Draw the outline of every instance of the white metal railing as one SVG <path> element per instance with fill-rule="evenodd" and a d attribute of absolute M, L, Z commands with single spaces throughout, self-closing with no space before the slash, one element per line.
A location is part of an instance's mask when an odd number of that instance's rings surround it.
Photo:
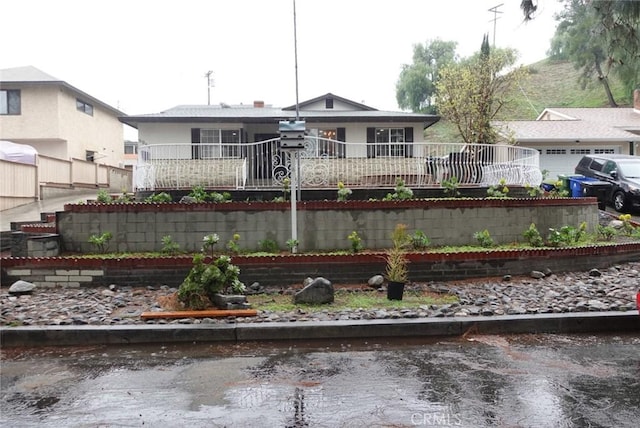
<path fill-rule="evenodd" d="M 303 187 L 310 188 L 336 187 L 339 181 L 352 188 L 363 187 L 394 186 L 398 177 L 413 187 L 438 187 L 445 180 L 455 177 L 462 186 L 497 184 L 503 178 L 508 185 L 539 185 L 542 179 L 538 150 L 510 145 L 491 145 L 455 143 L 428 143 L 418 142 L 378 144 L 343 142 L 318 138 L 306 138 L 305 149 L 300 152 L 300 178 Z M 260 142 L 239 144 L 170 144 L 144 145 L 139 147 L 139 157 L 134 176 L 135 190 L 185 189 L 200 185 L 209 188 L 242 188 L 255 189 L 280 188 L 284 178 L 291 176 L 291 153 L 280 150 L 279 138 Z"/>

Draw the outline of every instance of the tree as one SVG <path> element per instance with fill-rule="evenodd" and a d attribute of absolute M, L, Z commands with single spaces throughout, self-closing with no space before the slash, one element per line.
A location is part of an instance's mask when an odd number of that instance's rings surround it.
<path fill-rule="evenodd" d="M 621 79 L 629 95 L 640 83 L 640 2 L 624 0 L 565 0 L 567 11 L 579 5 L 584 7 L 594 14 L 594 22 L 590 32 L 594 38 L 598 38 L 605 60 L 601 63 L 605 65 L 604 76 L 611 70 Z M 538 0 L 521 0 L 521 6 L 525 22 L 535 18 Z"/>
<path fill-rule="evenodd" d="M 516 51 L 509 49 L 488 50 L 487 36 L 485 35 L 482 52 L 469 59 L 456 63 L 452 63 L 441 71 L 437 85 L 437 99 L 439 112 L 445 119 L 454 123 L 464 142 L 468 144 L 481 143 L 495 143 L 497 135 L 490 123 L 510 101 L 511 89 L 515 86 L 527 75 L 526 68 L 520 67 L 510 70 L 517 58 Z"/>
<path fill-rule="evenodd" d="M 608 73 L 608 66 L 603 69 L 602 65 L 607 61 L 606 46 L 599 30 L 599 21 L 594 9 L 589 7 L 581 0 L 570 0 L 564 11 L 556 17 L 560 22 L 551 43 L 551 48 L 549 52 L 552 58 L 562 58 L 570 60 L 576 68 L 581 70 L 579 82 L 583 89 L 596 78 L 602 85 L 611 107 L 618 107 L 610 88 Z"/>
<path fill-rule="evenodd" d="M 456 60 L 455 50 L 457 46 L 457 42 L 436 39 L 422 45 L 414 45 L 413 63 L 409 65 L 404 64 L 396 85 L 396 97 L 399 107 L 403 109 L 409 109 L 414 112 L 435 114 L 437 109 L 434 103 L 434 98 L 440 69 Z"/>

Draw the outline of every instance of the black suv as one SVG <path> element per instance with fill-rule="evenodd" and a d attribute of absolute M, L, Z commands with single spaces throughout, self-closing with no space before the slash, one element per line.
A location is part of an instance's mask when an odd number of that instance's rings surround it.
<path fill-rule="evenodd" d="M 575 169 L 575 173 L 611 183 L 612 187 L 607 197 L 607 201 L 611 201 L 616 211 L 625 212 L 635 206 L 640 206 L 640 156 L 613 154 L 600 154 L 598 155 L 587 155 L 582 158 Z"/>

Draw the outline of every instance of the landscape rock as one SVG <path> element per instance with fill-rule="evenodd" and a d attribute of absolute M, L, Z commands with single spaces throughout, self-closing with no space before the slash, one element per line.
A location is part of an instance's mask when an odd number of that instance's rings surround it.
<path fill-rule="evenodd" d="M 384 277 L 381 275 L 373 275 L 368 281 L 368 286 L 375 289 L 379 289 L 383 286 L 384 282 Z"/>
<path fill-rule="evenodd" d="M 22 280 L 18 280 L 11 285 L 8 291 L 11 295 L 17 296 L 21 295 L 30 294 L 35 290 L 36 286 L 35 284 Z"/>
<path fill-rule="evenodd" d="M 295 304 L 309 304 L 314 305 L 330 303 L 334 302 L 334 287 L 330 281 L 322 277 L 318 277 L 312 281 L 301 290 L 295 293 L 293 299 Z"/>
<path fill-rule="evenodd" d="M 532 271 L 530 274 L 531 277 L 535 279 L 541 279 L 545 277 L 545 275 L 543 272 L 539 271 Z"/>

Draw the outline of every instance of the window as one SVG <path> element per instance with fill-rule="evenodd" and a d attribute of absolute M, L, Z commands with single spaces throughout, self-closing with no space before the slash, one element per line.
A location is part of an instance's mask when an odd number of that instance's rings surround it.
<path fill-rule="evenodd" d="M 125 143 L 124 148 L 124 153 L 127 154 L 137 154 L 137 143 Z"/>
<path fill-rule="evenodd" d="M 21 115 L 21 95 L 20 90 L 0 90 L 0 115 Z"/>
<path fill-rule="evenodd" d="M 93 106 L 90 104 L 79 99 L 76 99 L 76 106 L 77 110 L 87 114 L 91 116 L 93 116 Z"/>
<path fill-rule="evenodd" d="M 592 153 L 590 149 L 571 149 L 570 152 L 570 154 L 583 154 L 583 155 Z"/>
<path fill-rule="evenodd" d="M 344 143 L 337 143 L 337 129 L 318 129 L 318 156 L 336 158 L 336 157 L 343 158 L 345 157 L 345 147 Z"/>
<path fill-rule="evenodd" d="M 566 149 L 547 149 L 546 152 L 547 155 L 562 155 L 566 154 Z"/>
<path fill-rule="evenodd" d="M 240 140 L 241 130 L 202 129 L 200 131 L 200 142 L 202 145 L 202 158 L 226 157 L 229 158 L 239 158 L 241 154 L 240 149 Z"/>
<path fill-rule="evenodd" d="M 594 149 L 594 153 L 597 154 L 615 154 L 615 149 L 611 148 L 606 148 L 604 149 Z"/>
<path fill-rule="evenodd" d="M 376 156 L 386 156 L 401 157 L 405 156 L 406 147 L 405 142 L 405 128 L 376 128 L 375 132 Z"/>
<path fill-rule="evenodd" d="M 328 109 L 333 109 L 334 107 L 334 99 L 332 98 L 326 98 L 325 101 L 325 108 Z"/>

